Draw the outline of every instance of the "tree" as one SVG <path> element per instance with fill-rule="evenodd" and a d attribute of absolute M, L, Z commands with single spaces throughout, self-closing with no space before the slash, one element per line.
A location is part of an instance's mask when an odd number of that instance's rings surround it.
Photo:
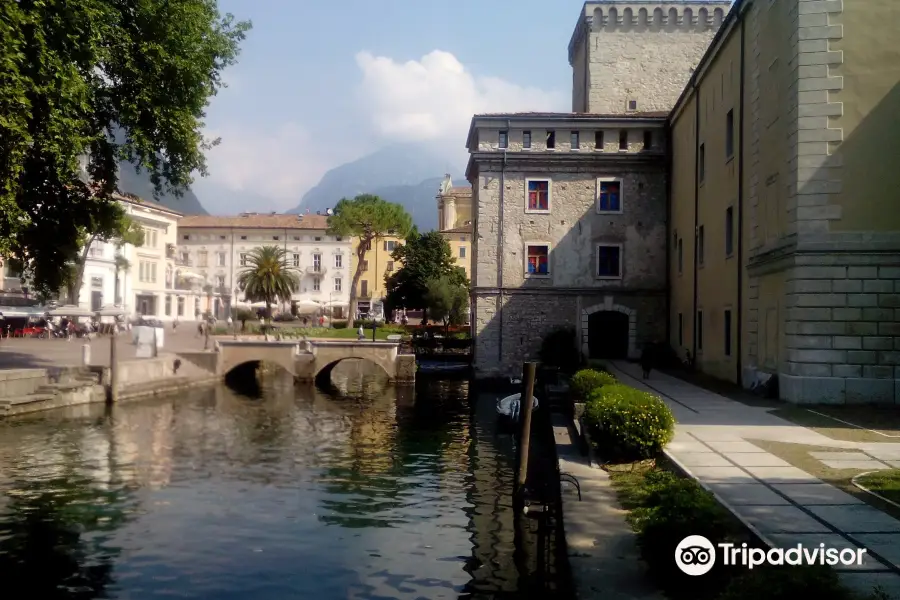
<path fill-rule="evenodd" d="M 120 214 L 112 193 L 117 192 L 119 161 L 127 161 L 149 172 L 157 196 L 165 191 L 181 196 L 195 173 L 207 175 L 204 152 L 218 141 L 202 137 L 203 120 L 208 100 L 222 86 L 221 71 L 235 61 L 250 24 L 219 13 L 215 0 L 147 0 L 140 2 L 116 2 L 109 0 L 0 1 L 0 254 L 26 263 L 34 290 L 56 294 L 63 288 L 67 264 L 75 263 L 86 234 L 114 237 Z"/>
<path fill-rule="evenodd" d="M 248 267 L 240 272 L 237 279 L 238 286 L 250 302 L 266 302 L 266 317 L 271 319 L 271 306 L 279 300 L 285 302 L 290 301 L 293 291 L 299 286 L 300 280 L 299 276 L 287 263 L 287 253 L 285 249 L 277 246 L 266 246 L 253 249 L 247 256 L 247 263 Z"/>
<path fill-rule="evenodd" d="M 74 272 L 72 276 L 67 276 L 64 282 L 68 298 L 67 303 L 76 306 L 79 302 L 80 291 L 83 285 L 84 273 L 86 263 L 91 246 L 96 241 L 107 243 L 113 242 L 117 250 L 116 260 L 120 259 L 118 252 L 124 245 L 129 244 L 138 247 L 144 244 L 144 229 L 134 221 L 120 208 L 119 217 L 115 223 L 113 230 L 82 235 L 82 243 L 81 254 L 71 267 Z"/>
<path fill-rule="evenodd" d="M 353 274 L 350 290 L 350 311 L 351 319 L 356 315 L 358 302 L 357 295 L 358 284 L 362 275 L 366 253 L 378 239 L 390 234 L 405 237 L 413 227 L 411 217 L 401 205 L 386 201 L 375 195 L 363 194 L 351 199 L 341 199 L 334 208 L 334 213 L 329 219 L 329 234 L 348 237 L 354 236 L 359 238 L 357 249 L 357 266 Z"/>
<path fill-rule="evenodd" d="M 431 279 L 426 282 L 426 289 L 424 299 L 428 317 L 435 321 L 441 321 L 447 329 L 451 325 L 460 325 L 464 323 L 468 306 L 469 296 L 467 287 L 460 285 L 449 276 Z"/>
<path fill-rule="evenodd" d="M 426 297 L 429 280 L 446 280 L 447 285 L 463 289 L 468 294 L 468 280 L 462 267 L 457 266 L 449 244 L 440 233 L 433 231 L 424 234 L 412 233 L 407 239 L 405 244 L 398 247 L 391 255 L 395 260 L 402 263 L 402 267 L 386 279 L 387 295 L 387 303 L 391 310 L 398 308 L 420 309 L 427 308 L 428 304 Z"/>

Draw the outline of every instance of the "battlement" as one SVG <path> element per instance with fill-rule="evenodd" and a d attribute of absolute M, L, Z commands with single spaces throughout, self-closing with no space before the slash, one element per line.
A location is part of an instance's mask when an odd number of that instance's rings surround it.
<path fill-rule="evenodd" d="M 611 32 L 703 32 L 716 31 L 721 25 L 732 4 L 726 0 L 692 0 L 684 2 L 661 2 L 654 0 L 594 0 L 585 3 L 569 45 L 569 63 L 573 64 L 576 49 L 590 32 L 606 31 Z"/>

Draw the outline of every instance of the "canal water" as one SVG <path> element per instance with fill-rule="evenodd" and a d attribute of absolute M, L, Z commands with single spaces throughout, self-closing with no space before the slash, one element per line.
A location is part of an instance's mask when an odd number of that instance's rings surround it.
<path fill-rule="evenodd" d="M 95 406 L 78 407 L 0 422 L 0 579 L 3 598 L 78 599 L 114 598 L 123 599 L 408 599 L 557 597 L 551 528 L 513 518 L 510 493 L 513 476 L 513 439 L 495 430 L 492 398 L 475 399 L 466 381 L 422 381 L 413 389 L 396 389 L 375 379 L 336 371 L 332 392 L 274 381 L 253 398 L 222 387 L 167 398 L 125 403 L 110 410 Z"/>

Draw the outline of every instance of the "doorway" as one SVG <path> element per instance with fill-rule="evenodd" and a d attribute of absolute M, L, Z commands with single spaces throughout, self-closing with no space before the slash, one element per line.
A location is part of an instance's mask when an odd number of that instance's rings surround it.
<path fill-rule="evenodd" d="M 597 311 L 588 316 L 588 345 L 589 357 L 593 359 L 627 359 L 629 347 L 629 315 L 616 311 Z"/>

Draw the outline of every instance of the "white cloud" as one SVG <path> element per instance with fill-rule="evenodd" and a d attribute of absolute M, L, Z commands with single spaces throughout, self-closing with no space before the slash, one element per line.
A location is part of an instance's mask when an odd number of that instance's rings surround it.
<path fill-rule="evenodd" d="M 206 152 L 210 179 L 231 190 L 270 198 L 280 205 L 290 208 L 297 204 L 305 191 L 316 184 L 325 171 L 334 166 L 333 158 L 316 147 L 309 133 L 295 123 L 288 123 L 273 131 L 266 131 L 241 127 L 225 127 L 221 129 L 208 131 L 207 135 L 213 138 L 220 137 L 222 143 Z"/>
<path fill-rule="evenodd" d="M 550 111 L 568 110 L 566 97 L 563 93 L 522 86 L 494 77 L 476 77 L 451 53 L 435 50 L 416 61 L 402 63 L 366 52 L 357 53 L 356 60 L 364 76 L 360 89 L 364 110 L 369 112 L 376 131 L 384 137 L 399 141 L 424 141 L 440 139 L 452 139 L 458 143 L 465 138 L 473 114 L 496 112 Z"/>

